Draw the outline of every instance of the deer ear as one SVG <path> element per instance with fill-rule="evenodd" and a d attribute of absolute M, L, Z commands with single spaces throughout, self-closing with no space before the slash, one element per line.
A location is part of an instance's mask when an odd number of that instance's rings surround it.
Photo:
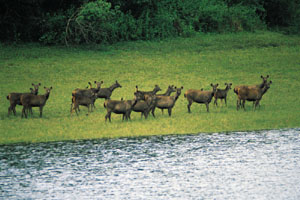
<path fill-rule="evenodd" d="M 263 78 L 263 75 L 261 75 L 261 78 Z"/>
<path fill-rule="evenodd" d="M 89 85 L 91 85 L 91 82 L 88 82 Z"/>
<path fill-rule="evenodd" d="M 30 91 L 33 91 L 33 88 L 30 88 Z"/>
<path fill-rule="evenodd" d="M 101 81 L 101 84 L 103 84 L 103 81 Z"/>
<path fill-rule="evenodd" d="M 46 89 L 45 85 L 44 88 L 45 89 Z"/>
<path fill-rule="evenodd" d="M 218 82 L 216 85 L 217 86 L 219 86 Z"/>
<path fill-rule="evenodd" d="M 271 84 L 272 84 L 272 81 L 268 82 Z"/>
<path fill-rule="evenodd" d="M 185 87 L 181 86 L 181 90 L 182 89 Z"/>
<path fill-rule="evenodd" d="M 269 76 L 268 74 L 266 78 L 269 78 Z"/>
<path fill-rule="evenodd" d="M 50 90 L 52 90 L 53 89 L 51 85 Z"/>
<path fill-rule="evenodd" d="M 227 85 L 227 83 L 224 84 Z"/>
<path fill-rule="evenodd" d="M 232 85 L 232 83 L 229 83 L 229 85 Z"/>
<path fill-rule="evenodd" d="M 33 82 L 32 85 L 33 86 L 34 86 Z"/>
<path fill-rule="evenodd" d="M 94 81 L 94 83 L 97 83 L 97 81 Z"/>
<path fill-rule="evenodd" d="M 40 86 L 41 86 L 41 83 L 37 84 Z"/>

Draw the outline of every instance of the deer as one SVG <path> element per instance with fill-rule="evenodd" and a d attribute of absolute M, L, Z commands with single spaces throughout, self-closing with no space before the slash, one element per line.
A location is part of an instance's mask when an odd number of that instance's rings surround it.
<path fill-rule="evenodd" d="M 123 116 L 123 121 L 125 116 L 126 121 L 131 120 L 130 115 L 134 106 L 136 105 L 138 101 L 139 101 L 143 98 L 141 94 L 141 93 L 136 92 L 135 91 L 133 100 L 113 100 L 109 99 L 105 100 L 104 104 L 104 108 L 106 108 L 107 112 L 106 117 L 105 115 L 105 120 L 106 122 L 108 118 L 110 123 L 111 121 L 111 114 L 112 112 L 116 114 L 122 114 Z"/>
<path fill-rule="evenodd" d="M 117 88 L 122 88 L 122 86 L 118 83 L 117 79 L 116 82 L 108 88 L 100 88 L 100 89 L 97 94 L 97 98 L 101 98 L 110 99 L 111 96 L 113 91 Z"/>
<path fill-rule="evenodd" d="M 215 93 L 214 94 L 215 102 L 214 100 L 214 105 L 218 106 L 217 101 L 219 99 L 221 99 L 221 102 L 224 98 L 225 104 L 227 107 L 227 94 L 230 89 L 231 89 L 232 83 L 227 84 L 227 83 L 224 84 L 226 85 L 225 89 L 217 89 Z"/>
<path fill-rule="evenodd" d="M 240 89 L 243 88 L 263 88 L 265 84 L 266 84 L 268 79 L 270 76 L 268 75 L 265 77 L 262 75 L 261 74 L 262 82 L 261 84 L 251 85 L 241 85 L 235 86 L 234 90 L 234 94 L 235 93 L 238 95 Z M 240 103 L 239 99 L 238 101 L 237 99 L 237 104 Z M 237 105 L 237 107 L 240 107 L 240 105 Z"/>
<path fill-rule="evenodd" d="M 238 93 L 238 97 L 237 110 L 239 110 L 240 104 L 246 111 L 245 106 L 245 101 L 251 101 L 255 102 L 255 105 L 254 110 L 256 110 L 256 108 L 259 104 L 259 103 L 263 96 L 267 91 L 272 83 L 272 81 L 269 81 L 262 87 L 257 88 L 253 87 L 245 87 L 240 89 Z M 242 105 L 241 103 L 242 100 Z"/>
<path fill-rule="evenodd" d="M 71 116 L 75 110 L 76 113 L 78 117 L 78 113 L 77 111 L 79 108 L 79 106 L 86 106 L 88 109 L 88 113 L 90 113 L 90 107 L 92 107 L 92 105 L 97 97 L 96 95 L 97 95 L 96 93 L 92 93 L 92 96 L 83 96 L 79 95 L 75 97 L 76 96 L 71 97 L 73 98 L 72 102 L 73 102 L 71 105 Z"/>
<path fill-rule="evenodd" d="M 96 84 L 96 88 L 90 88 L 80 89 L 78 88 L 72 91 L 72 102 L 71 106 L 73 103 L 74 97 L 76 98 L 78 96 L 92 97 L 94 93 L 98 93 L 101 88 L 101 86 L 103 83 L 103 81 L 98 82 L 96 81 L 93 82 Z M 91 83 L 89 82 L 88 83 L 91 87 Z M 93 105 L 94 103 L 96 99 L 94 99 Z M 80 111 L 79 107 L 78 110 L 79 111 Z"/>
<path fill-rule="evenodd" d="M 25 94 L 24 93 L 21 97 L 21 102 L 23 106 L 21 119 L 24 115 L 26 119 L 27 118 L 27 114 L 28 110 L 32 108 L 33 107 L 39 107 L 40 111 L 40 119 L 42 116 L 43 107 L 44 107 L 46 103 L 49 98 L 50 92 L 52 90 L 52 86 L 49 88 L 44 87 L 45 91 L 46 91 L 44 95 Z"/>
<path fill-rule="evenodd" d="M 174 85 L 169 85 L 166 92 L 162 94 L 159 94 L 155 95 L 159 97 L 160 96 L 169 96 L 172 94 L 170 93 L 176 92 L 176 88 L 175 90 Z M 153 115 L 154 111 L 153 110 L 152 113 L 153 117 L 156 117 Z M 163 115 L 163 110 L 165 109 L 161 109 Z M 152 110 L 156 108 L 154 107 L 153 107 Z"/>
<path fill-rule="evenodd" d="M 142 91 L 138 90 L 138 86 L 136 84 L 136 93 L 138 93 L 142 95 L 143 96 L 143 100 L 145 100 L 145 97 L 148 95 L 154 95 L 159 91 L 161 91 L 161 88 L 157 85 L 155 85 L 155 88 L 151 91 Z"/>
<path fill-rule="evenodd" d="M 11 93 L 7 96 L 7 100 L 9 100 L 10 104 L 10 106 L 8 108 L 8 115 L 9 117 L 12 110 L 15 116 L 16 116 L 16 108 L 15 110 L 16 105 L 22 105 L 21 103 L 21 99 L 20 99 L 23 94 L 30 94 L 37 95 L 38 93 L 39 86 L 41 86 L 41 83 L 37 84 L 32 83 L 33 88 L 30 88 L 30 93 Z M 32 108 L 30 111 L 32 115 Z"/>
<path fill-rule="evenodd" d="M 194 89 L 190 89 L 185 92 L 184 97 L 187 98 L 188 103 L 187 107 L 188 109 L 188 113 L 191 113 L 191 109 L 190 108 L 193 102 L 195 102 L 201 104 L 205 104 L 206 106 L 207 112 L 209 112 L 209 103 L 211 102 L 212 98 L 214 95 L 216 91 L 219 84 L 215 84 L 214 86 L 211 82 L 212 91 L 206 91 Z"/>
<path fill-rule="evenodd" d="M 141 119 L 144 115 L 145 119 L 147 119 L 149 113 L 152 108 L 153 106 L 154 108 L 154 104 L 156 100 L 156 95 L 148 95 L 146 99 L 147 100 L 141 100 L 137 102 L 133 108 L 133 111 L 136 112 L 140 112 L 141 114 Z M 123 100 L 122 98 L 121 100 Z"/>
<path fill-rule="evenodd" d="M 168 109 L 168 113 L 170 117 L 172 113 L 172 109 L 175 105 L 175 104 L 179 97 L 183 88 L 183 86 L 179 88 L 176 88 L 175 86 L 176 94 L 173 96 L 156 96 L 156 99 L 154 108 L 152 110 L 152 114 L 155 118 L 154 112 L 156 107 L 162 109 Z"/>

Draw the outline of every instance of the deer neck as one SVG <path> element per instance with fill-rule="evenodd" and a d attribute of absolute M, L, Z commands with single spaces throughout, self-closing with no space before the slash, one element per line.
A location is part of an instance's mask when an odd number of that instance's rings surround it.
<path fill-rule="evenodd" d="M 112 93 L 117 87 L 117 86 L 118 85 L 114 84 L 113 85 L 109 87 L 109 89 Z"/>

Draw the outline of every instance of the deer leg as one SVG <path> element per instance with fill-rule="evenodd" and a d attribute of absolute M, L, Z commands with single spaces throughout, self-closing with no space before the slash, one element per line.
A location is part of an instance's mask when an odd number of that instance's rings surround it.
<path fill-rule="evenodd" d="M 27 117 L 26 109 L 29 109 L 25 106 L 23 106 L 22 113 L 22 119 L 23 117 L 23 113 L 25 117 L 26 119 Z"/>
<path fill-rule="evenodd" d="M 155 105 L 152 109 L 152 114 L 154 118 L 155 116 L 155 107 L 156 109 Z"/>
<path fill-rule="evenodd" d="M 109 121 L 110 123 L 111 121 L 111 112 L 109 111 L 107 111 L 107 113 L 105 117 L 105 121 L 106 123 L 108 117 Z"/>
<path fill-rule="evenodd" d="M 218 106 L 217 102 L 217 98 L 215 98 L 214 105 L 217 106 Z"/>
<path fill-rule="evenodd" d="M 209 104 L 208 103 L 204 104 L 206 105 L 207 111 L 208 113 L 209 111 Z"/>
<path fill-rule="evenodd" d="M 131 111 L 128 111 L 127 115 L 129 120 L 131 120 L 130 114 L 131 116 Z"/>
<path fill-rule="evenodd" d="M 244 111 L 246 111 L 245 106 L 245 101 L 247 100 L 243 100 L 242 105 L 242 106 L 244 109 Z"/>
<path fill-rule="evenodd" d="M 169 116 L 171 116 L 172 108 L 168 108 L 168 112 Z"/>
<path fill-rule="evenodd" d="M 15 117 L 16 115 L 16 108 L 15 110 L 16 106 L 17 105 L 13 105 L 12 108 L 14 115 Z"/>
<path fill-rule="evenodd" d="M 224 99 L 226 107 L 227 107 L 227 98 L 225 97 Z"/>
<path fill-rule="evenodd" d="M 259 101 L 258 99 L 255 103 L 254 111 L 255 109 L 256 111 L 256 107 L 259 105 Z"/>
<path fill-rule="evenodd" d="M 188 113 L 191 113 L 190 106 L 191 108 L 192 102 L 190 100 L 187 106 L 188 110 Z"/>
<path fill-rule="evenodd" d="M 241 100 L 239 99 L 237 99 L 237 110 L 239 110 L 241 102 Z"/>
<path fill-rule="evenodd" d="M 147 111 L 145 111 L 144 114 L 145 119 L 147 119 L 148 115 Z"/>
<path fill-rule="evenodd" d="M 10 116 L 11 110 L 11 106 L 9 106 L 8 109 L 8 116 Z"/>

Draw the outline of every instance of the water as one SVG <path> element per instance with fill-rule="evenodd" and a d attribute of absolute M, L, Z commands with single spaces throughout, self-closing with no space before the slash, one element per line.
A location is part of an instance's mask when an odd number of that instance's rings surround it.
<path fill-rule="evenodd" d="M 238 199 L 300 199 L 300 129 L 291 129 L 256 132 L 243 132 L 173 136 L 148 137 L 70 142 L 42 143 L 37 144 L 0 146 L 0 199 L 140 199 Z"/>

